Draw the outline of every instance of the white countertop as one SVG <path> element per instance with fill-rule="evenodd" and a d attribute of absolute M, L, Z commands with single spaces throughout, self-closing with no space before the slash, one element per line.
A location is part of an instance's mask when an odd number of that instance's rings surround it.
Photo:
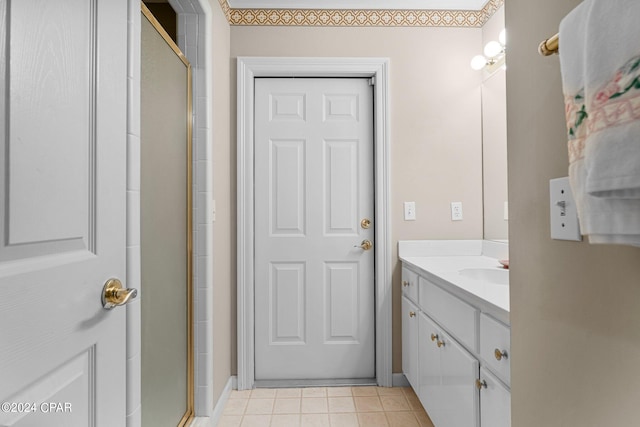
<path fill-rule="evenodd" d="M 495 247 L 488 250 L 483 250 L 483 241 L 400 241 L 399 246 L 399 254 L 401 260 L 419 270 L 422 275 L 433 282 L 486 311 L 503 321 L 509 322 L 509 285 L 491 283 L 461 275 L 460 271 L 466 269 L 503 269 L 497 258 L 487 256 L 482 252 L 496 254 Z M 439 256 L 440 252 L 446 256 Z"/>

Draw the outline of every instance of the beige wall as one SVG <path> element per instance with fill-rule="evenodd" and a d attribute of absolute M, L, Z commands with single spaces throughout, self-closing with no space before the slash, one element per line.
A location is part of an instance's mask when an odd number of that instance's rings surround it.
<path fill-rule="evenodd" d="M 230 104 L 231 90 L 229 60 L 230 40 L 230 28 L 217 0 L 209 0 L 213 13 L 212 20 L 213 108 L 213 186 L 216 203 L 216 220 L 214 224 L 214 275 L 213 304 L 213 347 L 214 405 L 218 399 L 229 378 L 235 370 L 235 233 L 235 152 L 231 149 L 230 138 Z"/>
<path fill-rule="evenodd" d="M 550 240 L 548 180 L 567 175 L 568 163 L 566 146 L 563 99 L 558 57 L 540 57 L 535 51 L 539 42 L 557 32 L 560 19 L 581 2 L 577 0 L 506 0 L 506 22 L 509 40 L 507 91 L 511 282 L 512 362 L 512 425 L 517 427 L 562 426 L 598 427 L 638 425 L 640 391 L 640 249 L 612 246 L 595 246 L 583 243 Z"/>
<path fill-rule="evenodd" d="M 390 57 L 390 82 L 392 222 L 392 239 L 394 258 L 393 304 L 394 308 L 393 372 L 401 372 L 400 270 L 396 255 L 397 239 L 478 239 L 482 237 L 480 75 L 469 67 L 470 58 L 481 49 L 481 29 L 415 28 L 326 28 L 304 27 L 238 27 L 231 27 L 231 46 L 232 76 L 235 76 L 235 62 L 238 56 L 325 56 Z M 417 221 L 403 221 L 402 201 L 416 201 Z M 463 201 L 464 221 L 454 223 L 450 219 L 450 201 Z M 231 146 L 235 148 L 235 134 L 232 130 Z M 229 225 L 236 227 L 233 219 Z M 232 77 L 232 89 L 236 78 Z M 232 101 L 232 113 L 236 109 Z"/>

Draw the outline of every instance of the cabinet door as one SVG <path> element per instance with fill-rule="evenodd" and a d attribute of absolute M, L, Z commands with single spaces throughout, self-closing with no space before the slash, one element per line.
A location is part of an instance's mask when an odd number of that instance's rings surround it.
<path fill-rule="evenodd" d="M 411 301 L 418 302 L 418 275 L 414 272 L 410 270 L 403 266 L 402 271 L 402 284 L 403 294 L 407 296 Z"/>
<path fill-rule="evenodd" d="M 443 405 L 443 399 L 441 394 L 442 380 L 441 382 L 440 350 L 437 344 L 441 333 L 438 326 L 429 318 L 421 312 L 419 318 L 418 345 L 418 372 L 419 376 L 417 393 L 420 400 L 435 426 L 440 427 L 446 425 L 446 420 L 442 411 Z M 434 340 L 430 339 L 433 335 Z"/>
<path fill-rule="evenodd" d="M 479 361 L 448 335 L 442 332 L 440 340 L 445 343 L 440 349 L 442 383 L 440 392 L 441 396 L 441 411 L 445 422 L 436 425 L 440 427 L 479 427 L 479 395 L 476 385 L 479 373 Z M 493 424 L 488 423 L 484 427 L 497 427 Z"/>
<path fill-rule="evenodd" d="M 480 395 L 481 409 L 480 407 L 481 419 L 481 423 L 483 427 L 511 427 L 510 392 L 498 379 L 483 368 L 480 368 L 480 379 L 483 385 Z"/>
<path fill-rule="evenodd" d="M 418 327 L 418 309 L 405 295 L 402 298 L 402 365 L 404 374 L 414 390 L 418 390 Z"/>

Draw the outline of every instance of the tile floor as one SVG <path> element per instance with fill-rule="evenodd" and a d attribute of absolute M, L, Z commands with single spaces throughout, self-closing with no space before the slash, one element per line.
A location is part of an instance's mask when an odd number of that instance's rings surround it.
<path fill-rule="evenodd" d="M 390 388 L 361 386 L 363 387 L 335 387 L 258 389 L 232 392 L 226 405 L 218 427 L 354 427 L 376 427 L 380 426 L 397 427 L 434 427 L 411 387 L 398 387 Z"/>

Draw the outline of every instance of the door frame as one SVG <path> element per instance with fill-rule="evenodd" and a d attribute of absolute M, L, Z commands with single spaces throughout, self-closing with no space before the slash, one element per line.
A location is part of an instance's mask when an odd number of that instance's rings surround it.
<path fill-rule="evenodd" d="M 374 249 L 375 263 L 376 381 L 379 386 L 392 387 L 392 267 L 391 256 L 390 175 L 389 83 L 389 58 L 302 58 L 280 57 L 237 57 L 237 268 L 237 293 L 238 390 L 252 389 L 255 383 L 254 312 L 254 128 L 254 79 L 258 77 L 361 77 L 374 79 L 374 155 L 375 241 Z"/>

